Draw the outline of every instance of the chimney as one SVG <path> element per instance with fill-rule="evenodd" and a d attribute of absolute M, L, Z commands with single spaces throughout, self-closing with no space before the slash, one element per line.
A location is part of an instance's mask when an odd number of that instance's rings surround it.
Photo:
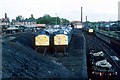
<path fill-rule="evenodd" d="M 33 18 L 33 14 L 31 14 L 31 18 Z"/>
<path fill-rule="evenodd" d="M 87 21 L 87 15 L 86 17 L 86 23 Z"/>
<path fill-rule="evenodd" d="M 82 6 L 81 9 L 81 24 L 83 21 L 83 15 Z"/>
<path fill-rule="evenodd" d="M 7 13 L 5 13 L 5 18 L 7 18 Z"/>
<path fill-rule="evenodd" d="M 118 20 L 120 20 L 120 0 L 118 3 Z"/>

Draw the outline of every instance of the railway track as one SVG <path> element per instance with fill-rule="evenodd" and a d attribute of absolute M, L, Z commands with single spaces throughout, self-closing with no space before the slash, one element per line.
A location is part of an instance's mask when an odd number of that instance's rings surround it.
<path fill-rule="evenodd" d="M 81 38 L 82 40 L 80 33 L 80 31 L 78 30 L 74 30 L 75 34 L 74 32 L 73 37 L 68 49 L 67 48 L 67 52 L 70 53 L 65 57 L 62 56 L 61 58 L 61 56 L 57 57 L 57 58 L 56 62 L 60 63 L 71 71 L 73 75 L 72 78 L 83 78 L 82 73 L 83 73 L 82 70 L 83 69 L 82 65 L 83 61 L 82 63 L 83 60 L 81 60 L 83 55 L 82 50 L 81 48 L 83 40 L 82 42 Z M 85 75 L 84 73 L 83 75 Z M 81 46 L 80 45 L 81 43 Z"/>
<path fill-rule="evenodd" d="M 88 46 L 90 50 L 92 45 L 92 49 L 94 49 L 98 51 L 103 50 L 108 56 L 112 61 L 112 63 L 113 61 L 120 70 L 120 64 L 118 63 L 119 61 L 119 56 L 113 51 L 111 47 L 110 47 L 102 41 L 98 40 L 100 39 L 98 38 L 93 35 L 86 35 L 89 37 L 86 39 L 89 39 L 88 43 L 90 43 L 88 45 L 90 46 Z M 116 59 L 114 59 L 115 56 Z"/>
<path fill-rule="evenodd" d="M 17 38 L 14 36 L 21 34 L 19 33 L 14 33 L 12 34 L 2 34 L 2 36 L 0 38 L 0 42 L 4 42 L 9 41 L 13 42 L 16 41 Z M 23 32 L 22 31 L 22 33 L 23 33 Z M 25 33 L 25 32 L 24 31 L 24 33 Z"/>
<path fill-rule="evenodd" d="M 87 52 L 89 52 L 91 50 L 95 50 L 96 52 L 101 50 L 97 44 L 96 46 L 96 43 L 94 41 L 94 37 L 95 36 L 84 33 L 86 39 L 87 45 Z"/>
<path fill-rule="evenodd" d="M 98 51 L 103 51 L 105 54 L 105 56 L 110 63 L 112 63 L 113 66 L 116 71 L 117 69 L 118 73 L 120 69 L 120 62 L 118 61 L 120 61 L 117 54 L 111 49 L 113 48 L 111 48 L 98 38 L 94 35 L 91 35 L 84 33 L 86 37 L 87 41 L 87 49 L 88 51 L 87 51 L 89 55 L 89 52 L 92 48 L 93 49 L 97 52 Z M 87 69 L 89 70 L 88 73 L 91 73 L 89 71 L 91 70 Z M 115 60 L 115 58 L 116 58 L 116 59 Z M 89 65 L 89 64 L 88 63 L 88 65 Z M 89 68 L 89 67 L 88 66 L 88 68 Z M 119 76 L 119 73 L 118 74 Z M 90 77 L 90 76 L 89 75 L 89 77 Z"/>
<path fill-rule="evenodd" d="M 91 50 L 93 50 L 97 52 L 97 51 L 101 51 L 98 45 L 95 45 L 95 42 L 93 42 L 93 35 L 90 35 L 84 32 L 83 32 L 85 36 L 86 40 L 86 42 L 87 48 L 86 46 L 87 50 L 87 66 L 88 76 L 90 80 L 92 78 L 91 74 L 92 72 L 89 61 L 89 56 L 90 58 L 89 54 Z"/>
<path fill-rule="evenodd" d="M 33 32 L 25 31 L 27 32 L 20 32 L 14 33 L 10 34 L 12 33 L 6 34 L 1 34 L 0 38 L 0 42 L 4 42 L 9 41 L 13 42 L 16 41 L 17 38 L 15 37 L 21 34 L 29 33 L 36 34 Z"/>
<path fill-rule="evenodd" d="M 99 46 L 105 51 L 108 56 L 112 61 L 118 68 L 119 69 L 120 69 L 120 65 L 119 61 L 120 61 L 118 57 L 120 57 L 111 49 L 113 48 L 111 48 L 103 42 L 98 40 L 97 38 L 96 41 L 97 41 Z M 115 60 L 115 58 L 116 58 L 116 59 Z"/>

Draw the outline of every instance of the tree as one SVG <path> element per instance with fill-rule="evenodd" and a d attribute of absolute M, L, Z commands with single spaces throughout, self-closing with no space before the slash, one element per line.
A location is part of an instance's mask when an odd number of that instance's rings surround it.
<path fill-rule="evenodd" d="M 37 19 L 37 24 L 48 24 L 46 25 L 50 24 L 51 18 L 52 17 L 47 14 L 44 15 L 44 16 Z"/>
<path fill-rule="evenodd" d="M 17 15 L 16 20 L 20 21 L 24 19 L 23 18 L 22 16 L 18 16 Z"/>
<path fill-rule="evenodd" d="M 69 20 L 62 18 L 61 19 L 61 23 L 66 24 L 64 23 L 69 23 Z"/>
<path fill-rule="evenodd" d="M 66 19 L 61 18 L 57 17 L 51 17 L 50 15 L 46 14 L 44 16 L 39 18 L 35 21 L 37 21 L 37 24 L 43 24 L 52 25 L 56 25 L 57 22 L 58 26 L 62 20 L 62 23 L 68 23 L 70 22 Z"/>

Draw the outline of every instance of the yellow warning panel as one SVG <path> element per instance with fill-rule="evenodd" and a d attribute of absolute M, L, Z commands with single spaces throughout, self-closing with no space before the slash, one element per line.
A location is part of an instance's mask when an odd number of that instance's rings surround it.
<path fill-rule="evenodd" d="M 49 36 L 43 35 L 39 35 L 35 37 L 35 45 L 38 46 L 49 46 Z"/>
<path fill-rule="evenodd" d="M 55 36 L 54 37 L 54 45 L 68 45 L 68 36 L 63 34 L 59 34 Z"/>
<path fill-rule="evenodd" d="M 93 31 L 93 29 L 89 29 L 89 33 L 92 33 Z"/>

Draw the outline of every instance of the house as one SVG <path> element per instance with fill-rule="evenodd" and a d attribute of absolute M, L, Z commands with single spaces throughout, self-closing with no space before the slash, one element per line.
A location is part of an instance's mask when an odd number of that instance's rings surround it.
<path fill-rule="evenodd" d="M 12 24 L 15 25 L 23 25 L 29 27 L 34 26 L 36 23 L 36 18 L 35 20 L 32 14 L 31 17 L 28 19 L 23 19 L 23 17 L 21 16 L 17 16 L 21 19 L 18 20 L 12 19 Z"/>
<path fill-rule="evenodd" d="M 82 28 L 83 27 L 81 21 L 74 21 L 70 22 L 74 25 L 74 28 Z"/>
<path fill-rule="evenodd" d="M 47 26 L 44 24 L 35 24 L 35 27 L 40 28 L 45 28 Z"/>
<path fill-rule="evenodd" d="M 10 25 L 10 21 L 8 17 L 7 18 L 7 13 L 5 13 L 5 18 L 2 18 L 0 21 L 1 25 L 6 25 L 6 26 Z"/>

